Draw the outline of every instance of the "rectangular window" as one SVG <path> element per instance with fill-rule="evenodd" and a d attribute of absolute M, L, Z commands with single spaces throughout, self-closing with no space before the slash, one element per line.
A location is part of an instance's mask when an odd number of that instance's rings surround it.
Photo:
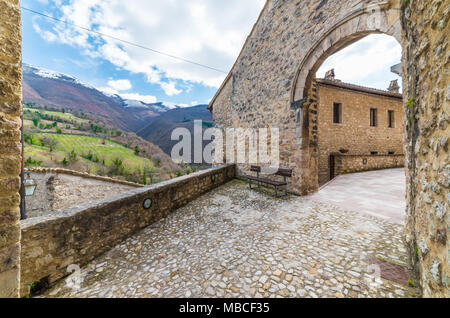
<path fill-rule="evenodd" d="M 342 104 L 338 103 L 334 103 L 333 106 L 333 123 L 338 124 L 342 123 Z"/>
<path fill-rule="evenodd" d="M 388 112 L 388 127 L 390 128 L 394 128 L 395 123 L 394 118 L 394 111 L 390 110 Z"/>
<path fill-rule="evenodd" d="M 370 126 L 372 127 L 376 127 L 378 123 L 377 120 L 377 109 L 373 108 L 371 108 L 370 111 Z"/>
<path fill-rule="evenodd" d="M 374 151 L 373 152 L 372 150 L 371 155 L 378 155 L 378 152 Z"/>
<path fill-rule="evenodd" d="M 395 155 L 395 152 L 388 152 L 389 155 Z"/>

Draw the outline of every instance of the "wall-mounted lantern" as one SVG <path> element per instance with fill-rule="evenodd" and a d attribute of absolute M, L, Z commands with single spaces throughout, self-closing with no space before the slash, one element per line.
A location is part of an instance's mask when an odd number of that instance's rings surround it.
<path fill-rule="evenodd" d="M 363 164 L 366 165 L 367 165 L 367 159 L 363 159 Z"/>
<path fill-rule="evenodd" d="M 31 176 L 29 172 L 26 172 L 25 175 L 24 185 L 25 191 L 25 195 L 28 196 L 33 196 L 35 192 L 37 185 L 37 184 L 35 180 L 31 178 Z"/>
<path fill-rule="evenodd" d="M 211 179 L 212 183 L 215 183 L 216 181 L 216 175 L 211 175 Z"/>
<path fill-rule="evenodd" d="M 148 198 L 145 201 L 144 199 L 143 205 L 144 209 L 150 209 L 152 205 L 152 199 Z"/>

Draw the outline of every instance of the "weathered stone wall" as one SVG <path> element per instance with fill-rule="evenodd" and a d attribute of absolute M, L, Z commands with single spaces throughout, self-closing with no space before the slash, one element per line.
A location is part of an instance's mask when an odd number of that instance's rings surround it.
<path fill-rule="evenodd" d="M 335 155 L 335 175 L 337 175 L 366 171 L 385 169 L 394 168 L 400 168 L 405 166 L 405 155 L 377 155 L 373 156 L 363 155 Z"/>
<path fill-rule="evenodd" d="M 386 33 L 399 38 L 399 13 L 392 3 L 382 5 L 379 12 L 367 9 L 368 6 L 381 3 L 381 1 L 343 1 L 339 0 L 317 1 L 312 0 L 298 1 L 268 0 L 243 49 L 232 69 L 226 82 L 213 99 L 209 106 L 213 113 L 215 123 L 219 127 L 264 128 L 280 128 L 280 156 L 282 168 L 292 168 L 294 175 L 288 189 L 293 193 L 304 194 L 318 189 L 317 167 L 318 154 L 317 139 L 309 133 L 317 133 L 317 125 L 312 124 L 318 114 L 314 106 L 317 101 L 317 96 L 308 95 L 306 99 L 302 99 L 303 95 L 313 89 L 311 80 L 306 86 L 302 71 L 307 70 L 306 75 L 313 74 L 325 59 L 339 49 L 371 33 Z M 244 165 L 238 165 L 238 175 L 244 174 L 248 168 Z M 371 18 L 380 15 L 380 24 L 373 24 Z M 306 90 L 297 99 L 295 92 L 302 89 Z"/>
<path fill-rule="evenodd" d="M 30 218 L 52 214 L 59 210 L 77 206 L 84 203 L 96 201 L 122 193 L 133 189 L 142 187 L 141 185 L 99 176 L 84 174 L 73 171 L 60 169 L 33 169 L 30 173 L 30 177 L 37 182 L 37 186 L 34 195 L 26 197 L 26 217 Z"/>
<path fill-rule="evenodd" d="M 18 297 L 20 252 L 20 227 L 19 223 L 20 215 L 20 198 L 19 194 L 20 186 L 21 157 L 22 149 L 20 142 L 21 138 L 20 128 L 21 124 L 20 116 L 22 111 L 21 104 L 22 93 L 21 80 L 22 76 L 21 69 L 21 29 L 19 1 L 15 0 L 0 0 L 0 297 Z"/>
<path fill-rule="evenodd" d="M 74 264 L 83 266 L 96 257 L 138 231 L 163 218 L 203 194 L 227 182 L 235 177 L 235 165 L 230 165 L 198 172 L 190 175 L 171 180 L 152 186 L 134 190 L 106 199 L 96 202 L 83 204 L 77 207 L 61 211 L 49 216 L 39 217 L 22 221 L 21 288 L 21 294 L 26 295 L 29 291 L 29 284 L 45 278 L 51 283 L 67 275 L 66 270 L 68 265 Z M 143 208 L 143 201 L 149 198 L 153 201 L 149 210 Z"/>
<path fill-rule="evenodd" d="M 412 0 L 408 3 L 404 2 L 402 10 L 402 21 L 407 41 L 405 52 L 404 75 L 405 101 L 408 142 L 406 147 L 408 172 L 407 177 L 407 218 L 406 237 L 411 258 L 411 262 L 415 268 L 425 297 L 450 297 L 450 251 L 449 214 L 450 194 L 449 190 L 450 180 L 449 145 L 450 129 L 449 125 L 450 101 L 450 53 L 448 41 L 450 33 L 450 2 L 437 0 L 423 1 Z"/>
<path fill-rule="evenodd" d="M 330 180 L 330 155 L 347 149 L 347 155 L 365 155 L 366 157 L 374 151 L 381 155 L 386 155 L 392 152 L 403 156 L 404 133 L 403 116 L 403 104 L 401 95 L 394 97 L 378 94 L 373 94 L 340 87 L 338 82 L 334 85 L 318 81 L 318 91 L 319 99 L 318 116 L 319 184 L 324 184 Z M 398 165 L 386 161 L 390 157 L 370 157 L 368 165 L 362 165 L 362 160 L 355 160 L 353 164 L 348 158 L 343 163 L 352 165 L 343 167 L 348 172 L 366 171 L 371 168 L 380 169 L 384 167 L 397 167 Z M 333 123 L 333 103 L 340 103 L 342 107 L 341 123 Z M 376 127 L 370 127 L 370 108 L 378 109 L 378 123 Z M 388 110 L 394 111 L 394 127 L 389 129 L 388 120 Z M 363 170 L 356 170 L 359 166 Z"/>

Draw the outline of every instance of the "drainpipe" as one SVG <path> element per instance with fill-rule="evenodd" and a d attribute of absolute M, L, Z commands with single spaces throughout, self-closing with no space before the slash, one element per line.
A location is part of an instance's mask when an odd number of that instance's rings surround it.
<path fill-rule="evenodd" d="M 24 127 L 23 112 L 22 110 L 21 117 L 21 123 L 22 121 L 21 130 L 21 142 L 22 152 L 21 173 L 20 175 L 21 179 L 20 196 L 21 200 L 20 205 L 21 220 L 25 220 L 26 218 L 25 203 L 25 197 L 24 176 Z"/>

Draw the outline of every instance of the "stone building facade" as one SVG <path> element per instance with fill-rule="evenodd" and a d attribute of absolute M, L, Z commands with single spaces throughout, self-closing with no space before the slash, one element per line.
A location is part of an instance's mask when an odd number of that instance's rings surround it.
<path fill-rule="evenodd" d="M 293 169 L 294 174 L 289 186 L 291 193 L 305 194 L 317 191 L 319 184 L 319 129 L 318 122 L 321 110 L 318 97 L 318 84 L 315 79 L 315 74 L 323 62 L 332 54 L 369 34 L 382 33 L 393 36 L 403 47 L 403 81 L 405 85 L 403 104 L 403 117 L 404 133 L 407 137 L 403 144 L 405 149 L 408 180 L 408 223 L 406 232 L 411 256 L 418 282 L 423 286 L 423 295 L 429 297 L 449 296 L 449 278 L 448 205 L 449 167 L 448 160 L 449 80 L 448 65 L 450 59 L 448 45 L 449 23 L 449 3 L 444 1 L 401 1 L 397 0 L 381 1 L 348 1 L 336 0 L 320 1 L 268 0 L 228 76 L 209 105 L 217 128 L 261 128 L 274 127 L 280 129 L 280 159 L 282 167 Z M 248 172 L 249 166 L 241 163 L 237 170 L 238 176 Z"/>
<path fill-rule="evenodd" d="M 319 156 L 318 161 L 319 185 L 323 185 L 345 169 L 337 169 L 336 156 L 359 156 L 361 163 L 376 160 L 379 164 L 363 164 L 359 165 L 353 164 L 352 172 L 365 171 L 373 169 L 400 167 L 404 160 L 393 161 L 386 160 L 385 155 L 403 155 L 404 134 L 402 94 L 380 90 L 344 83 L 332 77 L 329 79 L 317 79 L 318 103 L 318 150 Z"/>

